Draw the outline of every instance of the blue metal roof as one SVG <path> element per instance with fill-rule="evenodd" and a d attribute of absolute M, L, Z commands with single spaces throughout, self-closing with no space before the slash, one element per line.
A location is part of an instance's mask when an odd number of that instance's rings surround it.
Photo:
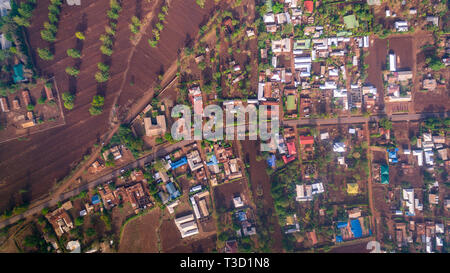
<path fill-rule="evenodd" d="M 100 203 L 100 199 L 98 195 L 97 194 L 93 196 L 91 200 L 93 205 L 95 205 L 99 203 Z"/>
<path fill-rule="evenodd" d="M 276 159 L 274 154 L 271 155 L 271 156 L 267 158 L 267 162 L 270 167 L 275 167 L 276 165 Z"/>
<path fill-rule="evenodd" d="M 358 219 L 353 219 L 355 220 L 351 220 L 351 230 L 354 235 L 355 238 L 359 238 L 362 237 L 362 230 L 360 222 Z"/>
<path fill-rule="evenodd" d="M 243 221 L 247 220 L 246 213 L 244 211 L 240 211 L 237 216 L 238 216 L 239 221 Z"/>
<path fill-rule="evenodd" d="M 207 162 L 207 166 L 216 165 L 218 164 L 218 161 L 215 155 L 212 155 L 210 159 L 210 162 Z"/>
<path fill-rule="evenodd" d="M 179 160 L 175 162 L 171 163 L 172 170 L 173 169 L 175 169 L 184 165 L 188 163 L 187 160 L 187 159 L 188 158 L 184 157 Z"/>
<path fill-rule="evenodd" d="M 337 228 L 343 228 L 347 227 L 347 222 L 338 222 L 337 224 Z"/>
<path fill-rule="evenodd" d="M 174 199 L 178 197 L 179 195 L 180 197 L 180 192 L 177 190 L 172 182 L 170 182 L 166 184 L 166 188 L 168 192 L 172 199 Z"/>
<path fill-rule="evenodd" d="M 336 242 L 338 242 L 338 243 L 343 241 L 342 236 L 336 236 Z"/>

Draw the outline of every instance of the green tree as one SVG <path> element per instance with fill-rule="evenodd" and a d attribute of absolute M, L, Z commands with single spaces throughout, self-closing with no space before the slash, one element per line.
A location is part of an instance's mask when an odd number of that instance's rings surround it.
<path fill-rule="evenodd" d="M 43 40 L 50 42 L 54 42 L 56 39 L 55 34 L 51 31 L 47 29 L 42 29 L 40 33 Z"/>
<path fill-rule="evenodd" d="M 85 35 L 81 32 L 79 31 L 75 33 L 76 38 L 80 40 L 85 40 Z"/>
<path fill-rule="evenodd" d="M 65 71 L 67 71 L 65 72 L 71 76 L 76 77 L 77 77 L 80 72 L 79 70 L 74 67 L 67 67 Z"/>
<path fill-rule="evenodd" d="M 108 81 L 109 77 L 109 75 L 108 71 L 98 71 L 97 73 L 96 71 L 95 77 L 96 81 L 100 83 L 104 83 L 104 82 Z"/>
<path fill-rule="evenodd" d="M 44 97 L 40 97 L 38 100 L 38 104 L 45 104 L 46 98 Z"/>
<path fill-rule="evenodd" d="M 67 50 L 67 54 L 69 57 L 76 58 L 81 58 L 81 54 L 79 50 L 72 48 Z"/>
<path fill-rule="evenodd" d="M 64 107 L 69 110 L 72 110 L 74 106 L 74 99 L 75 99 L 74 95 L 71 94 L 67 92 L 66 92 L 62 94 L 62 98 L 64 102 Z"/>
<path fill-rule="evenodd" d="M 49 50 L 48 48 L 39 48 L 37 49 L 38 55 L 39 55 L 41 59 L 46 60 L 53 60 L 54 56 Z"/>
<path fill-rule="evenodd" d="M 104 45 L 103 44 L 100 48 L 101 52 L 105 55 L 110 56 L 112 55 L 113 51 L 112 49 Z"/>
<path fill-rule="evenodd" d="M 104 97 L 100 95 L 97 95 L 93 97 L 92 106 L 99 107 L 103 107 L 104 103 Z"/>
<path fill-rule="evenodd" d="M 82 217 L 77 217 L 75 220 L 75 226 L 82 226 L 84 223 L 84 218 Z"/>
<path fill-rule="evenodd" d="M 379 126 L 387 130 L 390 130 L 392 127 L 392 123 L 388 118 L 384 117 L 379 120 Z"/>

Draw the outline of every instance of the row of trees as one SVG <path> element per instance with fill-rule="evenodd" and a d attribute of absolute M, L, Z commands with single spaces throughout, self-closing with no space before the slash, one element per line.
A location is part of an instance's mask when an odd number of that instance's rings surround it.
<path fill-rule="evenodd" d="M 138 17 L 134 16 L 131 19 L 131 24 L 130 22 L 129 27 L 131 31 L 133 34 L 138 34 L 140 30 L 141 24 L 142 26 L 141 22 Z M 133 40 L 134 39 L 134 35 L 129 39 Z"/>
<path fill-rule="evenodd" d="M 165 5 L 161 8 L 161 12 L 158 15 L 159 22 L 157 23 L 156 23 L 155 27 L 152 31 L 153 35 L 153 38 L 148 40 L 149 43 L 151 47 L 156 47 L 159 41 L 160 37 L 160 32 L 164 29 L 164 25 L 163 24 L 165 20 L 165 18 L 168 13 L 168 7 L 169 6 Z"/>
<path fill-rule="evenodd" d="M 107 17 L 110 19 L 109 24 L 105 28 L 105 33 L 100 36 L 102 43 L 100 50 L 102 54 L 108 57 L 112 55 L 113 51 L 114 38 L 116 34 L 117 25 L 117 21 L 119 17 L 119 14 L 122 9 L 121 2 L 118 0 L 110 0 L 110 8 L 107 13 Z M 101 62 L 97 64 L 98 70 L 95 74 L 95 78 L 98 83 L 103 83 L 109 81 L 109 65 Z M 101 95 L 94 96 L 89 110 L 90 114 L 94 116 L 102 113 L 104 104 L 104 97 Z"/>
<path fill-rule="evenodd" d="M 68 56 L 73 58 L 74 59 L 80 59 L 81 57 L 81 53 L 78 49 L 72 48 L 71 48 L 66 51 L 66 52 Z M 79 68 L 78 67 L 74 67 L 70 66 L 65 68 L 67 69 L 65 70 L 67 74 L 73 77 L 77 77 L 80 72 Z M 75 35 L 78 40 L 84 40 L 85 38 L 84 34 L 81 32 L 76 32 Z"/>
<path fill-rule="evenodd" d="M 51 43 L 56 41 L 56 36 L 58 29 L 59 15 L 61 11 L 62 0 L 51 0 L 47 10 L 49 10 L 48 17 L 48 21 L 43 24 L 44 28 L 40 32 L 42 39 L 46 41 Z M 46 60 L 51 60 L 55 57 L 48 48 L 38 48 L 38 53 L 41 59 Z M 74 70 L 70 72 L 75 73 Z"/>

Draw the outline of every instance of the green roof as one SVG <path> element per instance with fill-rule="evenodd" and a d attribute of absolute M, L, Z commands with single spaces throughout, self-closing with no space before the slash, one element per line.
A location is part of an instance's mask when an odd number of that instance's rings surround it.
<path fill-rule="evenodd" d="M 346 36 L 351 36 L 352 34 L 352 32 L 348 31 L 341 31 L 337 33 L 337 37 Z"/>
<path fill-rule="evenodd" d="M 295 96 L 293 95 L 288 95 L 287 98 L 287 110 L 289 111 L 296 110 Z"/>
<path fill-rule="evenodd" d="M 389 184 L 389 175 L 381 175 L 381 184 Z"/>
<path fill-rule="evenodd" d="M 389 184 L 389 167 L 386 165 L 381 165 L 380 171 L 381 175 L 381 184 Z"/>
<path fill-rule="evenodd" d="M 346 26 L 346 28 L 351 29 L 356 28 L 360 25 L 359 24 L 357 20 L 355 15 L 353 14 L 344 17 L 344 22 Z"/>
<path fill-rule="evenodd" d="M 14 74 L 13 78 L 15 83 L 20 82 L 23 80 L 24 80 L 23 73 L 23 66 L 22 64 L 18 64 L 13 67 L 14 73 Z"/>

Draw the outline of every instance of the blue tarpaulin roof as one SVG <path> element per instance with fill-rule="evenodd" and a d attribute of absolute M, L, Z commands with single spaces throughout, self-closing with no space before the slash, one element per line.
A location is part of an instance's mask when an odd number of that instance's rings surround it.
<path fill-rule="evenodd" d="M 178 197 L 179 195 L 180 197 L 180 192 L 177 190 L 172 182 L 170 182 L 166 184 L 166 188 L 168 192 L 172 199 L 174 199 Z"/>
<path fill-rule="evenodd" d="M 240 211 L 238 214 L 238 217 L 239 221 L 243 221 L 247 220 L 246 213 L 244 211 Z"/>
<path fill-rule="evenodd" d="M 342 236 L 336 236 L 336 242 L 338 242 L 338 243 L 343 241 Z"/>
<path fill-rule="evenodd" d="M 274 154 L 273 154 L 267 158 L 267 162 L 270 167 L 275 167 L 276 165 L 276 159 Z"/>
<path fill-rule="evenodd" d="M 351 220 L 351 230 L 354 235 L 355 238 L 358 238 L 362 237 L 362 230 L 361 225 L 359 219 L 353 219 L 355 220 Z"/>
<path fill-rule="evenodd" d="M 347 227 L 347 222 L 338 222 L 337 224 L 337 228 L 343 228 Z"/>
<path fill-rule="evenodd" d="M 389 159 L 392 159 L 393 164 L 394 163 L 398 162 L 397 155 L 397 153 L 399 149 L 397 148 L 393 149 L 387 149 L 388 153 Z"/>
<path fill-rule="evenodd" d="M 100 199 L 98 195 L 94 195 L 92 198 L 92 204 L 94 205 L 100 203 Z"/>
<path fill-rule="evenodd" d="M 215 165 L 219 164 L 218 163 L 217 159 L 215 155 L 212 155 L 209 162 L 207 162 L 207 166 Z"/>
<path fill-rule="evenodd" d="M 184 157 L 179 160 L 175 162 L 171 163 L 172 170 L 173 169 L 175 169 L 184 165 L 187 164 L 187 159 L 188 158 Z"/>

